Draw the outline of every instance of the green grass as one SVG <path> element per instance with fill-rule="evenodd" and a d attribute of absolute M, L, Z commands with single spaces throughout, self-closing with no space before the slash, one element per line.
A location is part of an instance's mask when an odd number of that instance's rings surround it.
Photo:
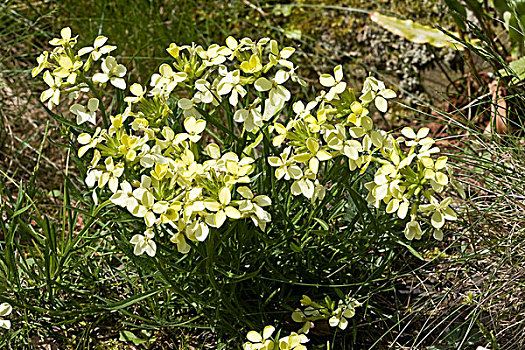
<path fill-rule="evenodd" d="M 436 335 L 446 343 L 439 349 L 462 348 L 481 344 L 489 349 L 522 349 L 525 329 L 522 323 L 525 308 L 523 302 L 524 289 L 523 260 L 525 225 L 523 214 L 525 194 L 524 157 L 523 158 L 525 128 L 522 116 L 525 109 L 525 98 L 523 94 L 523 83 L 513 84 L 509 78 L 499 76 L 498 71 L 502 68 L 508 72 L 508 58 L 504 55 L 510 48 L 493 39 L 476 24 L 469 23 L 468 37 L 480 38 L 483 52 L 478 48 L 470 46 L 470 54 L 476 64 L 476 70 L 471 70 L 472 66 L 466 65 L 467 73 L 462 75 L 449 69 L 448 75 L 458 77 L 449 87 L 445 99 L 450 106 L 445 110 L 419 100 L 420 104 L 432 110 L 432 114 L 420 114 L 420 122 L 437 122 L 442 124 L 441 130 L 449 135 L 443 144 L 455 164 L 456 179 L 463 185 L 464 194 L 456 194 L 458 207 L 464 214 L 462 222 L 458 222 L 452 241 L 445 251 L 446 255 L 439 259 L 442 268 L 425 272 L 421 285 L 428 279 L 436 281 L 435 288 L 426 288 L 423 311 L 429 315 L 420 331 L 424 336 L 416 337 L 411 345 L 417 348 L 422 345 L 422 339 Z M 497 129 L 496 122 L 499 117 L 506 121 L 507 133 Z M 484 14 L 484 28 L 493 28 L 488 15 Z M 496 95 L 488 86 L 497 82 L 501 88 Z M 486 72 L 495 74 L 487 77 Z M 486 130 L 489 124 L 492 131 Z"/>

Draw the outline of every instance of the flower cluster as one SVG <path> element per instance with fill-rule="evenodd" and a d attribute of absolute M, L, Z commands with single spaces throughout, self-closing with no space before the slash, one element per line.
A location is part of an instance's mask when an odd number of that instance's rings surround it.
<path fill-rule="evenodd" d="M 285 146 L 280 155 L 268 157 L 269 164 L 275 168 L 275 178 L 293 181 L 290 187 L 291 194 L 304 196 L 312 201 L 322 200 L 327 189 L 322 180 L 322 167 L 329 162 L 347 161 L 350 171 L 358 170 L 363 174 L 372 162 L 380 165 L 374 176 L 374 180 L 365 184 L 368 191 L 367 201 L 378 209 L 383 202 L 388 213 L 394 213 L 401 219 L 405 219 L 410 212 L 410 219 L 405 228 L 406 239 L 420 239 L 422 235 L 420 221 L 427 212 L 432 212 L 431 224 L 434 228 L 434 238 L 442 238 L 441 230 L 447 220 L 455 220 L 456 216 L 448 206 L 450 199 L 439 203 L 435 195 L 442 192 L 449 182 L 448 177 L 444 172 L 446 167 L 447 157 L 442 155 L 435 160 L 431 157 L 440 152 L 439 148 L 434 146 L 435 141 L 428 136 L 429 128 L 423 128 L 416 132 L 410 128 L 403 128 L 401 137 L 395 138 L 392 134 L 376 129 L 370 116 L 369 106 L 373 101 L 378 111 L 387 112 L 387 100 L 396 96 L 395 92 L 386 88 L 383 83 L 372 77 L 366 78 L 360 97 L 356 98 L 354 91 L 347 88 L 343 80 L 342 66 L 337 66 L 334 70 L 334 76 L 326 74 L 320 77 L 321 84 L 331 89 L 327 92 L 322 90 L 314 100 L 306 102 L 298 101 L 293 105 L 294 117 L 284 125 L 277 121 L 273 125 L 275 136 L 272 141 L 274 146 Z M 422 197 L 431 203 L 420 205 Z"/>
<path fill-rule="evenodd" d="M 254 331 L 248 332 L 247 336 L 248 342 L 243 343 L 243 350 L 272 350 L 277 349 L 276 344 L 278 344 L 278 349 L 283 350 L 307 350 L 306 346 L 302 345 L 310 340 L 303 334 L 299 334 L 294 332 L 278 339 L 271 339 L 275 329 L 273 326 L 266 326 L 261 335 L 261 333 Z"/>
<path fill-rule="evenodd" d="M 212 228 L 220 228 L 228 220 L 249 219 L 263 231 L 272 217 L 264 208 L 271 205 L 270 197 L 256 193 L 249 185 L 255 159 L 250 156 L 261 137 L 238 153 L 223 151 L 218 144 L 202 141 L 202 135 L 208 125 L 206 116 L 213 116 L 213 111 L 225 100 L 233 120 L 242 124 L 242 132 L 250 133 L 275 116 L 290 98 L 290 93 L 282 84 L 289 80 L 303 82 L 295 75 L 295 67 L 288 59 L 295 50 L 290 48 L 279 49 L 276 41 L 267 39 L 254 42 L 249 39 L 236 40 L 230 37 L 224 46 L 213 45 L 205 49 L 200 46 L 178 46 L 174 43 L 166 50 L 174 59 L 173 64 L 162 64 L 151 79 L 150 90 L 139 84 L 131 84 L 130 95 L 124 99 L 128 106 L 121 113 L 110 116 L 107 128 L 97 127 L 93 133 L 83 133 L 78 136 L 79 156 L 92 155 L 85 183 L 94 189 L 94 199 L 97 191 L 109 190 L 111 202 L 125 209 L 136 217 L 143 219 L 146 229 L 130 238 L 136 255 L 146 253 L 152 257 L 156 252 L 155 238 L 159 227 L 170 233 L 170 240 L 177 244 L 179 252 L 189 252 L 187 240 L 204 241 Z M 48 102 L 49 109 L 60 103 L 61 93 L 68 92 L 71 99 L 87 101 L 86 105 L 76 102 L 69 108 L 79 125 L 87 121 L 96 124 L 98 111 L 105 117 L 101 99 L 86 95 L 98 85 L 126 89 L 126 68 L 113 57 L 107 55 L 116 47 L 105 45 L 107 38 L 98 36 L 92 46 L 84 47 L 75 54 L 76 37 L 72 37 L 70 29 L 64 28 L 61 39 L 53 39 L 50 43 L 57 46 L 51 53 L 45 52 L 38 58 L 39 66 L 32 71 L 34 76 L 43 71 L 44 81 L 51 87 L 41 95 L 42 102 Z M 250 84 L 259 95 L 246 106 L 239 101 L 247 96 Z M 88 75 L 96 61 L 101 61 L 101 71 Z M 177 98 L 173 92 L 178 87 L 185 91 L 186 98 Z M 81 58 L 89 53 L 88 59 Z"/>
<path fill-rule="evenodd" d="M 297 308 L 292 314 L 292 319 L 296 322 L 304 323 L 298 332 L 300 333 L 307 334 L 315 321 L 322 320 L 328 320 L 329 325 L 332 327 L 337 327 L 344 331 L 347 328 L 348 324 L 348 319 L 352 318 L 355 314 L 355 307 L 361 306 L 361 303 L 352 298 L 347 298 L 346 302 L 340 299 L 337 305 L 327 295 L 323 301 L 317 302 L 312 300 L 304 294 L 301 300 L 301 305 L 306 307 L 303 309 Z"/>
<path fill-rule="evenodd" d="M 425 128 L 415 132 L 409 128 L 403 129 L 403 138 L 398 138 L 375 128 L 368 108 L 372 101 L 380 112 L 387 112 L 387 100 L 397 95 L 373 77 L 366 78 L 360 98 L 345 84 L 342 66 L 335 67 L 333 74 L 321 74 L 320 83 L 328 89 L 309 102 L 296 101 L 292 106 L 294 117 L 283 123 L 281 113 L 291 100 L 290 84 L 305 85 L 291 59 L 296 49 L 289 47 L 280 48 L 277 41 L 265 38 L 259 40 L 227 38 L 224 46 L 215 44 L 205 48 L 198 45 L 182 46 L 172 43 L 167 50 L 173 62 L 161 64 L 148 86 L 136 83 L 129 85 L 126 81 L 126 67 L 109 54 L 117 47 L 107 44 L 107 37 L 98 36 L 92 45 L 76 50 L 77 38 L 65 27 L 60 37 L 49 41 L 55 48 L 39 55 L 33 77 L 43 72 L 43 78 L 49 88 L 42 93 L 41 100 L 51 109 L 68 95 L 70 110 L 78 125 L 88 122 L 96 125 L 95 131 L 78 134 L 78 157 L 89 157 L 86 184 L 92 189 L 95 202 L 102 196 L 143 222 L 144 229 L 131 238 L 135 254 L 156 255 L 158 237 L 167 234 L 182 254 L 190 251 L 189 241 L 204 241 L 212 229 L 219 229 L 229 221 L 248 219 L 263 231 L 271 219 L 269 197 L 254 190 L 252 177 L 258 158 L 258 145 L 270 129 L 274 131 L 273 146 L 280 152 L 266 160 L 275 170 L 275 178 L 292 181 L 290 190 L 293 195 L 302 195 L 314 202 L 324 197 L 327 186 L 322 180 L 326 162 L 348 161 L 349 170 L 364 172 L 372 162 L 380 165 L 372 182 L 367 183 L 368 201 L 377 207 L 383 202 L 388 213 L 396 213 L 401 220 L 411 213 L 404 233 L 408 239 L 421 238 L 420 220 L 429 212 L 436 239 L 442 237 L 441 229 L 446 221 L 455 219 L 454 212 L 449 208 L 450 200 L 439 201 L 438 197 L 448 183 L 445 157 L 433 158 L 439 151 Z M 124 90 L 130 88 L 121 110 L 111 111 L 99 90 L 111 88 Z"/>
<path fill-rule="evenodd" d="M 300 303 L 307 308 L 303 310 L 297 308 L 292 314 L 292 319 L 296 322 L 304 323 L 299 332 L 292 332 L 288 335 L 283 337 L 271 338 L 276 328 L 272 326 L 266 326 L 261 333 L 254 331 L 247 332 L 247 336 L 248 342 L 243 343 L 243 350 L 305 350 L 308 348 L 303 344 L 310 340 L 305 336 L 313 325 L 313 322 L 319 320 L 328 320 L 330 327 L 338 327 L 342 330 L 346 329 L 348 325 L 348 319 L 352 318 L 355 314 L 355 307 L 362 305 L 358 301 L 352 298 L 348 298 L 346 302 L 339 300 L 337 306 L 327 295 L 323 301 L 319 302 L 312 301 L 308 296 L 304 295 Z"/>

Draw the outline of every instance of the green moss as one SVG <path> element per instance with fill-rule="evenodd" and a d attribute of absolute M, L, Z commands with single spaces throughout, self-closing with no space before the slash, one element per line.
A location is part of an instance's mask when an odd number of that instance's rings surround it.
<path fill-rule="evenodd" d="M 402 18 L 408 18 L 425 24 L 446 26 L 450 25 L 450 19 L 444 16 L 443 6 L 442 2 L 437 0 L 429 1 L 418 1 L 414 0 L 400 1 L 381 0 L 372 2 L 359 0 L 334 1 L 316 0 L 300 0 L 296 2 L 305 5 L 305 7 L 298 6 L 293 9 L 285 24 L 289 29 L 300 30 L 305 36 L 314 38 L 321 39 L 320 45 L 324 42 L 335 42 L 344 51 L 353 51 L 359 49 L 360 45 L 356 42 L 355 37 L 358 32 L 371 25 L 366 13 L 352 11 L 352 9 L 374 11 L 396 15 Z"/>

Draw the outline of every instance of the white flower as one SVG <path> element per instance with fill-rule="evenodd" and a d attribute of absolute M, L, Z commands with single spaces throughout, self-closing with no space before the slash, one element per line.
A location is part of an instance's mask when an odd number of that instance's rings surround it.
<path fill-rule="evenodd" d="M 293 110 L 296 114 L 299 119 L 303 119 L 309 116 L 311 116 L 311 112 L 316 106 L 318 101 L 314 101 L 308 102 L 306 107 L 302 101 L 298 101 L 293 104 Z"/>
<path fill-rule="evenodd" d="M 239 210 L 243 215 L 247 215 L 251 218 L 255 225 L 259 226 L 264 231 L 266 223 L 271 222 L 271 215 L 261 207 L 271 206 L 271 200 L 268 196 L 262 195 L 254 196 L 252 192 L 248 186 L 242 186 L 237 188 L 237 192 L 245 199 L 240 201 L 239 202 Z"/>
<path fill-rule="evenodd" d="M 364 103 L 370 103 L 373 99 L 377 109 L 383 113 L 387 111 L 388 105 L 386 99 L 390 99 L 396 97 L 396 94 L 393 90 L 385 88 L 385 84 L 373 77 L 367 77 L 364 83 L 362 93 L 360 100 Z"/>
<path fill-rule="evenodd" d="M 241 216 L 241 214 L 238 209 L 237 209 L 231 205 L 231 193 L 229 187 L 222 187 L 219 191 L 218 196 L 219 201 L 211 199 L 205 200 L 203 203 L 206 209 L 214 213 L 206 217 L 206 223 L 210 226 L 218 228 L 221 227 L 227 218 L 235 219 L 239 219 Z"/>
<path fill-rule="evenodd" d="M 48 61 L 49 56 L 49 52 L 45 51 L 42 54 L 37 57 L 37 60 L 38 66 L 33 68 L 32 71 L 32 77 L 34 77 L 40 73 L 44 69 L 52 67 L 52 66 Z"/>
<path fill-rule="evenodd" d="M 200 45 L 197 49 L 197 53 L 204 61 L 205 65 L 210 66 L 214 66 L 219 65 L 226 61 L 226 56 L 230 56 L 232 54 L 232 50 L 230 48 L 218 45 L 219 44 L 211 44 L 205 52 Z"/>
<path fill-rule="evenodd" d="M 230 56 L 228 58 L 231 62 L 236 56 L 240 58 L 239 52 L 243 50 L 245 45 L 247 45 L 246 41 L 244 39 L 239 43 L 236 39 L 231 36 L 227 37 L 229 38 L 226 38 L 225 42 L 227 46 L 231 51 L 232 52 Z"/>
<path fill-rule="evenodd" d="M 217 87 L 217 93 L 222 96 L 227 94 L 231 93 L 229 101 L 232 106 L 236 106 L 238 102 L 239 95 L 244 98 L 247 92 L 244 88 L 240 83 L 240 70 L 234 70 L 236 71 L 229 72 L 222 78 Z"/>
<path fill-rule="evenodd" d="M 58 105 L 60 101 L 60 90 L 62 83 L 62 79 L 58 77 L 53 77 L 49 71 L 46 71 L 43 76 L 43 80 L 50 88 L 44 91 L 43 91 L 40 97 L 41 102 L 45 102 L 45 101 L 49 100 L 47 105 L 50 110 L 54 105 Z"/>
<path fill-rule="evenodd" d="M 252 331 L 248 332 L 247 339 L 250 341 L 243 344 L 243 350 L 274 350 L 274 342 L 270 338 L 275 330 L 274 326 L 266 326 L 263 331 L 261 336 L 260 332 Z"/>
<path fill-rule="evenodd" d="M 288 133 L 289 130 L 293 127 L 294 123 L 295 122 L 291 121 L 285 126 L 280 123 L 276 122 L 275 121 L 273 128 L 273 129 L 278 135 L 273 138 L 272 142 L 273 146 L 277 147 L 281 145 L 287 137 Z"/>
<path fill-rule="evenodd" d="M 418 157 L 425 168 L 423 175 L 426 180 L 427 178 L 435 192 L 441 192 L 442 190 L 449 182 L 448 176 L 445 174 L 444 169 L 446 168 L 447 158 L 446 156 L 439 157 L 435 162 L 426 152 L 424 156 Z"/>
<path fill-rule="evenodd" d="M 177 104 L 179 108 L 181 108 L 185 117 L 189 117 L 198 118 L 202 117 L 201 113 L 197 110 L 196 105 L 196 101 L 198 104 L 199 100 L 198 102 L 195 97 L 193 99 L 183 98 L 180 99 Z"/>
<path fill-rule="evenodd" d="M 151 183 L 151 178 L 147 176 L 143 175 L 140 187 L 133 191 L 133 196 L 137 201 L 130 200 L 128 209 L 134 216 L 143 218 L 148 227 L 152 227 L 155 223 L 157 219 L 155 214 L 161 214 L 167 210 L 169 204 L 164 201 L 155 202 L 155 198 L 152 192 Z"/>
<path fill-rule="evenodd" d="M 294 179 L 300 179 L 303 175 L 301 168 L 297 165 L 294 157 L 290 157 L 292 147 L 287 147 L 281 154 L 279 158 L 274 156 L 268 157 L 268 162 L 271 166 L 276 167 L 275 175 L 279 181 L 283 176 L 285 180 Z"/>
<path fill-rule="evenodd" d="M 174 72 L 170 65 L 166 64 L 162 64 L 159 68 L 159 74 L 156 73 L 152 75 L 150 84 L 154 87 L 151 91 L 151 95 L 169 95 L 175 88 L 178 84 L 185 81 L 188 75 L 184 72 Z"/>
<path fill-rule="evenodd" d="M 137 83 L 134 83 L 130 88 L 130 92 L 131 92 L 133 96 L 129 96 L 124 98 L 124 101 L 131 104 L 132 103 L 136 103 L 142 100 L 146 92 L 146 89 L 141 85 Z"/>
<path fill-rule="evenodd" d="M 87 172 L 87 173 L 85 181 L 86 185 L 90 188 L 94 187 L 95 185 L 99 180 L 103 173 L 101 170 L 96 169 L 92 169 Z"/>
<path fill-rule="evenodd" d="M 205 130 L 206 126 L 206 121 L 203 119 L 196 119 L 192 116 L 193 117 L 186 118 L 184 122 L 184 127 L 187 133 L 180 133 L 176 135 L 175 139 L 175 143 L 178 144 L 187 139 L 195 143 L 201 139 L 201 133 Z"/>
<path fill-rule="evenodd" d="M 331 155 L 327 151 L 320 149 L 319 142 L 317 139 L 311 137 L 306 140 L 306 144 L 308 152 L 296 155 L 295 158 L 297 161 L 302 163 L 308 161 L 308 165 L 310 170 L 313 174 L 318 174 L 319 165 L 321 161 L 326 161 L 331 159 Z"/>
<path fill-rule="evenodd" d="M 90 98 L 87 104 L 87 108 L 79 104 L 75 104 L 70 107 L 70 112 L 76 115 L 76 123 L 79 125 L 87 121 L 93 124 L 96 124 L 96 112 L 99 106 L 99 100 L 96 98 Z"/>
<path fill-rule="evenodd" d="M 276 40 L 270 40 L 270 49 L 271 51 L 269 55 L 269 59 L 272 65 L 276 65 L 278 63 L 283 66 L 287 68 L 292 69 L 294 64 L 288 60 L 295 51 L 295 49 L 291 47 L 286 47 L 279 51 L 278 44 Z"/>
<path fill-rule="evenodd" d="M 68 27 L 66 27 L 61 30 L 61 39 L 55 38 L 48 42 L 53 46 L 57 46 L 61 45 L 64 46 L 70 44 L 71 42 L 71 46 L 75 46 L 74 45 L 78 36 L 72 37 L 71 34 L 71 29 Z"/>
<path fill-rule="evenodd" d="M 310 340 L 303 334 L 298 334 L 294 332 L 293 331 L 290 335 L 279 339 L 279 349 L 282 350 L 307 350 L 306 346 L 302 345 L 302 344 L 307 342 Z"/>
<path fill-rule="evenodd" d="M 4 317 L 10 315 L 12 311 L 12 308 L 10 304 L 3 302 L 5 303 L 0 304 L 0 317 Z M 0 328 L 9 329 L 10 329 L 11 325 L 11 322 L 8 320 L 0 319 Z"/>
<path fill-rule="evenodd" d="M 263 120 L 266 121 L 270 120 L 272 118 L 283 108 L 285 101 L 281 99 L 279 99 L 275 101 L 270 98 L 271 99 L 266 99 L 264 102 L 264 111 L 262 117 Z"/>
<path fill-rule="evenodd" d="M 133 196 L 133 191 L 132 186 L 126 181 L 122 181 L 120 185 L 121 190 L 116 191 L 112 196 L 110 199 L 111 202 L 122 207 L 127 207 L 128 203 L 132 202 Z"/>
<path fill-rule="evenodd" d="M 320 201 L 324 199 L 326 193 L 326 189 L 325 188 L 319 181 L 320 180 L 315 180 L 314 185 L 314 192 L 311 198 L 310 199 L 312 204 L 313 204 L 317 201 Z"/>
<path fill-rule="evenodd" d="M 144 235 L 138 234 L 134 235 L 129 242 L 135 245 L 134 250 L 134 255 L 141 255 L 145 252 L 152 257 L 156 254 L 156 243 L 153 241 L 154 235 L 153 229 L 149 229 L 144 232 Z"/>
<path fill-rule="evenodd" d="M 91 148 L 94 148 L 97 144 L 103 140 L 103 135 L 105 134 L 105 130 L 103 130 L 99 127 L 98 126 L 93 135 L 94 136 L 92 136 L 87 133 L 83 133 L 79 135 L 77 139 L 79 143 L 83 145 L 83 146 L 79 148 L 78 152 L 78 156 L 81 157 Z"/>
<path fill-rule="evenodd" d="M 178 233 L 171 237 L 170 240 L 171 242 L 177 244 L 177 248 L 179 252 L 185 254 L 189 252 L 190 248 L 190 247 L 187 243 L 184 237 L 184 234 L 180 233 Z"/>
<path fill-rule="evenodd" d="M 187 225 L 186 224 L 186 229 L 185 233 L 188 238 L 194 241 L 203 241 L 208 237 L 209 233 L 209 226 L 205 223 L 200 220 L 194 220 L 193 222 Z"/>
<path fill-rule="evenodd" d="M 125 80 L 121 77 L 125 76 L 127 70 L 125 66 L 121 64 L 117 64 L 117 62 L 115 58 L 111 56 L 107 56 L 102 62 L 101 66 L 103 73 L 98 73 L 94 74 L 92 79 L 94 83 L 102 84 L 108 81 L 114 86 L 120 89 L 125 90 L 126 86 Z"/>
<path fill-rule="evenodd" d="M 294 181 L 291 186 L 291 193 L 296 196 L 302 193 L 305 197 L 310 199 L 314 195 L 315 189 L 314 184 L 312 180 L 315 180 L 315 175 L 310 172 L 306 172 L 308 173 L 304 173 L 302 177 Z"/>
<path fill-rule="evenodd" d="M 71 85 L 75 84 L 77 75 L 75 71 L 82 67 L 82 61 L 74 61 L 66 55 L 63 55 L 58 58 L 59 67 L 53 70 L 53 76 L 61 78 L 66 79 L 67 83 L 71 84 Z"/>
<path fill-rule="evenodd" d="M 244 122 L 244 127 L 249 133 L 257 129 L 257 128 L 261 128 L 263 124 L 263 117 L 261 113 L 261 108 L 259 104 L 262 101 L 258 98 L 246 109 L 240 109 L 236 111 L 233 118 L 237 122 Z"/>
<path fill-rule="evenodd" d="M 194 95 L 194 99 L 199 101 L 200 102 L 208 104 L 212 103 L 214 106 L 218 105 L 218 101 L 216 97 L 213 93 L 212 90 L 210 83 L 207 80 L 203 79 L 199 79 L 195 81 L 195 88 L 199 91 L 196 91 Z"/>
<path fill-rule="evenodd" d="M 124 166 L 122 162 L 114 164 L 112 157 L 108 157 L 105 161 L 106 170 L 101 175 L 98 180 L 98 187 L 103 188 L 107 183 L 111 191 L 114 193 L 117 191 L 119 185 L 118 178 L 123 174 L 124 170 Z"/>
<path fill-rule="evenodd" d="M 355 311 L 354 306 L 362 305 L 356 301 L 350 303 L 350 305 L 346 305 L 342 300 L 339 300 L 338 306 L 336 310 L 334 310 L 333 315 L 329 320 L 330 327 L 338 327 L 342 330 L 346 329 L 348 325 L 348 319 L 353 317 L 355 315 Z"/>
<path fill-rule="evenodd" d="M 346 82 L 342 82 L 343 76 L 343 70 L 341 65 L 339 65 L 334 68 L 334 77 L 328 74 L 324 74 L 320 76 L 320 84 L 331 89 L 329 91 L 325 96 L 326 100 L 330 101 L 334 99 L 336 95 L 340 94 L 344 92 L 346 87 Z"/>
<path fill-rule="evenodd" d="M 291 94 L 284 86 L 280 86 L 288 80 L 290 76 L 289 72 L 283 70 L 279 70 L 275 75 L 275 76 L 271 81 L 264 77 L 261 77 L 255 81 L 254 85 L 256 90 L 262 92 L 269 91 L 269 97 L 273 104 L 278 105 L 291 99 Z"/>
<path fill-rule="evenodd" d="M 413 240 L 414 238 L 419 240 L 422 236 L 422 231 L 419 222 L 415 221 L 411 221 L 406 224 L 406 225 L 404 233 L 406 238 L 409 240 Z"/>
<path fill-rule="evenodd" d="M 445 224 L 446 220 L 453 221 L 457 219 L 456 215 L 452 209 L 449 206 L 452 201 L 450 197 L 446 198 L 440 202 L 434 197 L 431 197 L 429 204 L 425 204 L 420 206 L 421 212 L 427 212 L 432 211 L 434 212 L 431 218 L 431 223 L 433 227 L 437 229 L 441 229 Z"/>
<path fill-rule="evenodd" d="M 90 52 L 90 57 L 95 61 L 99 60 L 103 54 L 107 54 L 116 49 L 116 46 L 104 45 L 109 38 L 102 36 L 98 36 L 94 41 L 93 47 L 87 47 L 81 48 L 78 52 L 78 56 L 82 56 Z"/>

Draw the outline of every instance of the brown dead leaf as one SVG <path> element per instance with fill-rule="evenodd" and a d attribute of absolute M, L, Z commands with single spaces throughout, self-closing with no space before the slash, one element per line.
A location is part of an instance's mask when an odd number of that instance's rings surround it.
<path fill-rule="evenodd" d="M 485 134 L 489 134 L 493 133 L 492 127 L 495 126 L 495 132 L 498 134 L 505 134 L 508 132 L 507 123 L 507 105 L 504 96 L 505 92 L 503 86 L 500 85 L 498 80 L 493 80 L 489 85 L 489 90 L 491 97 L 492 101 L 490 111 L 491 119 L 485 128 Z"/>

